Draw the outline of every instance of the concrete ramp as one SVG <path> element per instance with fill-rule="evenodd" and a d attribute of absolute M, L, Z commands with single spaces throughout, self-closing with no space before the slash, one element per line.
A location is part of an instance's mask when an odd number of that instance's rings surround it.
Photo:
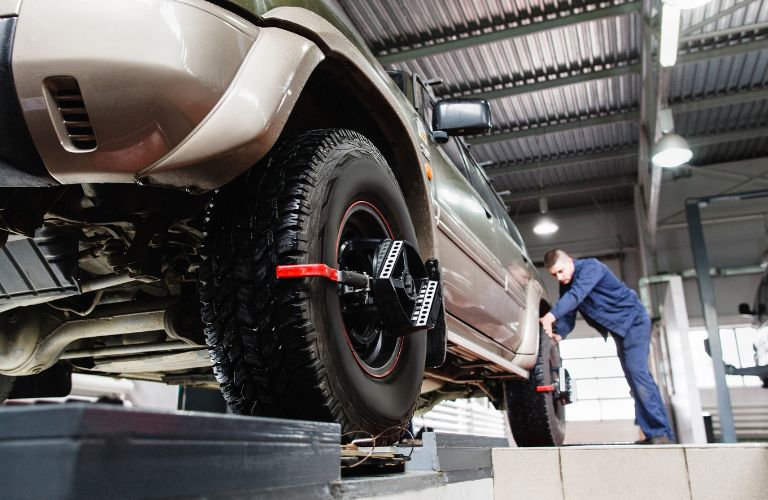
<path fill-rule="evenodd" d="M 601 499 L 643 500 L 756 499 L 768 499 L 768 444 L 736 444 L 730 445 L 617 446 L 581 446 L 546 449 L 499 448 L 492 450 L 495 500 L 526 499 L 566 500 Z"/>

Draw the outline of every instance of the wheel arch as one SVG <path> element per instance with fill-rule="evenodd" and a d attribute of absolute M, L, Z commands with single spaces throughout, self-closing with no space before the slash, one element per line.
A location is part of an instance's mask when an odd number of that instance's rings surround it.
<path fill-rule="evenodd" d="M 427 183 L 422 166 L 423 162 L 407 126 L 378 87 L 354 67 L 350 67 L 347 60 L 329 57 L 319 64 L 305 86 L 281 134 L 281 139 L 313 129 L 330 128 L 342 128 L 356 131 L 368 138 L 381 152 L 395 175 L 405 198 L 411 218 L 416 228 L 419 248 L 424 258 L 436 256 L 431 202 Z"/>
<path fill-rule="evenodd" d="M 426 159 L 418 148 L 419 137 L 410 124 L 414 112 L 404 95 L 399 99 L 401 91 L 378 63 L 373 55 L 361 41 L 354 42 L 324 17 L 307 9 L 294 7 L 279 7 L 264 13 L 261 18 L 266 24 L 301 35 L 315 44 L 323 51 L 324 59 L 315 68 L 300 96 L 282 132 L 282 136 L 315 128 L 347 128 L 365 135 L 381 151 L 394 173 L 403 192 L 418 238 L 418 246 L 423 258 L 437 257 L 434 217 L 429 186 L 424 166 Z M 319 102 L 324 102 L 320 115 L 308 121 L 306 111 Z"/>

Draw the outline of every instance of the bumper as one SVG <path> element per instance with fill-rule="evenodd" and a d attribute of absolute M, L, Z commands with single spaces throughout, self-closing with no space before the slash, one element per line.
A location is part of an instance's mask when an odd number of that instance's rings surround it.
<path fill-rule="evenodd" d="M 27 130 L 18 101 L 12 78 L 11 67 L 12 46 L 17 20 L 14 11 L 0 11 L 5 17 L 0 17 L 0 187 L 7 186 L 42 186 L 56 184 L 46 171 Z"/>
<path fill-rule="evenodd" d="M 74 3 L 57 0 L 22 1 L 17 23 L 12 59 L 13 79 L 23 115 L 36 149 L 51 176 L 61 183 L 130 183 L 140 179 L 153 183 L 204 190 L 218 187 L 248 168 L 273 144 L 294 100 L 285 99 L 286 91 L 307 78 L 293 78 L 302 67 L 315 66 L 323 56 L 313 44 L 293 34 L 272 28 L 261 29 L 214 5 L 200 0 L 82 0 Z M 265 74 L 263 67 L 276 64 L 276 72 Z M 256 116 L 244 121 L 241 114 Z M 302 46 L 298 53 L 287 48 Z M 233 126 L 249 127 L 242 132 Z M 286 59 L 281 66 L 278 55 Z"/>

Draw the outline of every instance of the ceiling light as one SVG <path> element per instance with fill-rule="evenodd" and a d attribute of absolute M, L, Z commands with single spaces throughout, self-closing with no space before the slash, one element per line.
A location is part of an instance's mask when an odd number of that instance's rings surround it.
<path fill-rule="evenodd" d="M 678 43 L 680 19 L 680 8 L 665 3 L 662 8 L 662 12 L 659 60 L 661 66 L 666 67 L 673 66 L 676 61 L 678 49 Z"/>
<path fill-rule="evenodd" d="M 663 0 L 661 19 L 659 61 L 661 66 L 666 67 L 674 66 L 677 58 L 681 11 L 700 7 L 710 2 L 712 0 Z"/>
<path fill-rule="evenodd" d="M 693 154 L 685 138 L 675 133 L 667 133 L 655 144 L 652 160 L 654 165 L 664 168 L 670 168 L 677 167 L 686 163 L 692 158 Z"/>
<path fill-rule="evenodd" d="M 533 228 L 534 233 L 538 235 L 549 235 L 554 233 L 559 230 L 559 226 L 550 219 L 546 217 L 542 217 Z"/>
<path fill-rule="evenodd" d="M 537 222 L 533 229 L 534 233 L 538 235 L 547 235 L 552 234 L 558 231 L 559 227 L 550 217 L 541 217 Z M 546 215 L 548 211 L 548 205 L 547 198 L 542 195 L 539 199 L 539 208 L 542 216 Z"/>

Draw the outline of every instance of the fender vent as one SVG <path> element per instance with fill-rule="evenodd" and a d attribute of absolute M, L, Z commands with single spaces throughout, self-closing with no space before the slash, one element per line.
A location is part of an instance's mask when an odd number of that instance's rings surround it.
<path fill-rule="evenodd" d="M 49 108 L 54 108 L 51 112 L 57 130 L 66 148 L 71 151 L 84 152 L 96 150 L 97 142 L 77 80 L 71 76 L 47 77 L 44 82 L 45 87 L 48 91 Z"/>

